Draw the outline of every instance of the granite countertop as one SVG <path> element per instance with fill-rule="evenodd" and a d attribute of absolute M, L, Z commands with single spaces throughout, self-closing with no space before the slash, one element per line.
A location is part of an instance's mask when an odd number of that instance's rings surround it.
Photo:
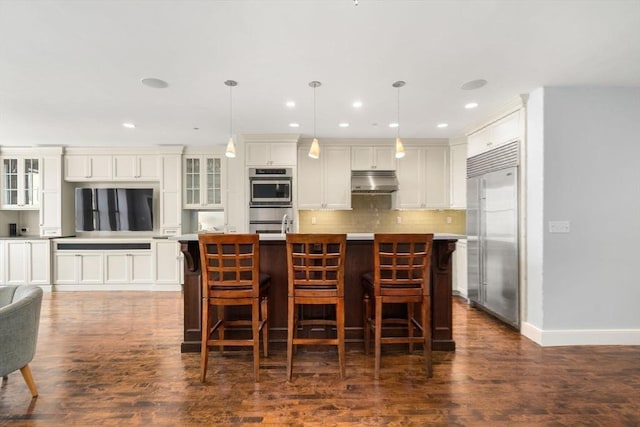
<path fill-rule="evenodd" d="M 466 239 L 466 235 L 439 233 L 434 233 L 434 240 L 455 240 Z M 374 233 L 347 233 L 347 240 L 373 240 Z M 270 234 L 260 234 L 260 241 L 285 241 L 285 235 L 278 233 L 272 233 Z M 198 234 L 195 233 L 189 234 L 169 237 L 173 240 L 188 241 L 194 241 L 198 239 Z"/>

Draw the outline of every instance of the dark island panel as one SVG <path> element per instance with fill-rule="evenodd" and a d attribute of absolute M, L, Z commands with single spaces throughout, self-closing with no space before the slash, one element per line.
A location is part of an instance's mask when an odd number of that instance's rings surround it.
<path fill-rule="evenodd" d="M 455 240 L 434 240 L 432 255 L 431 275 L 432 319 L 432 349 L 440 351 L 455 351 L 455 343 L 452 336 L 451 295 L 452 271 L 451 256 L 455 248 Z M 271 276 L 272 283 L 269 295 L 269 312 L 270 343 L 286 344 L 287 316 L 287 281 L 286 248 L 284 240 L 260 240 L 260 269 Z M 360 281 L 361 275 L 373 270 L 373 240 L 348 240 L 347 247 L 345 271 L 345 322 L 347 343 L 363 343 L 362 292 Z M 199 249 L 197 240 L 181 240 L 181 250 L 185 256 L 184 269 L 184 340 L 181 347 L 181 352 L 199 352 L 201 336 L 201 294 Z M 312 316 L 320 313 L 309 312 L 302 315 Z M 313 310 L 323 310 L 315 306 Z"/>

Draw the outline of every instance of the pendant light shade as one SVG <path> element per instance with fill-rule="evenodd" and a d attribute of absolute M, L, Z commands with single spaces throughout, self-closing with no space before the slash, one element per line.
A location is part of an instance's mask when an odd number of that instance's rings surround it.
<path fill-rule="evenodd" d="M 229 158 L 236 158 L 236 153 L 235 144 L 233 139 L 232 122 L 233 115 L 232 114 L 233 110 L 232 109 L 232 91 L 233 87 L 237 86 L 237 82 L 232 80 L 228 80 L 223 83 L 229 87 L 229 106 L 230 104 L 229 111 L 230 109 L 229 118 L 229 137 L 225 153 L 225 156 Z"/>
<path fill-rule="evenodd" d="M 316 137 L 316 88 L 321 86 L 321 82 L 317 81 L 313 81 L 308 84 L 314 89 L 314 94 L 313 98 L 314 104 L 314 125 L 313 140 L 308 154 L 309 158 L 318 159 L 320 155 L 320 150 L 319 143 Z"/>
<path fill-rule="evenodd" d="M 317 139 L 315 138 L 314 138 L 308 154 L 308 156 L 314 159 L 318 159 L 319 158 L 320 150 L 319 144 Z"/>
<path fill-rule="evenodd" d="M 395 158 L 399 159 L 405 157 L 405 152 L 403 144 L 400 138 L 400 88 L 404 86 L 407 83 L 403 81 L 397 81 L 392 84 L 393 87 L 397 88 L 397 134 L 395 146 Z"/>

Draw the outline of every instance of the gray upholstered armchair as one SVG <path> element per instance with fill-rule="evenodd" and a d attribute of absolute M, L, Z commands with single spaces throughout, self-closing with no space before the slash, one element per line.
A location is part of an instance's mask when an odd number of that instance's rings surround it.
<path fill-rule="evenodd" d="M 8 374 L 19 369 L 31 392 L 33 397 L 37 397 L 38 393 L 28 365 L 32 360 L 35 353 L 43 291 L 38 286 L 0 286 L 0 377 L 6 378 Z"/>

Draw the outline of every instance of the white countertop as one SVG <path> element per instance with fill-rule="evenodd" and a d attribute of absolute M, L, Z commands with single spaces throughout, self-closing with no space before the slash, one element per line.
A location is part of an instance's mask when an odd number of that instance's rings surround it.
<path fill-rule="evenodd" d="M 466 235 L 439 233 L 434 233 L 434 240 L 454 240 L 465 239 Z M 374 233 L 347 233 L 347 240 L 373 240 Z M 261 241 L 285 241 L 285 235 L 278 233 L 259 234 Z M 172 236 L 169 238 L 173 240 L 190 241 L 194 241 L 198 239 L 198 234 L 194 233 L 192 234 L 188 234 L 176 236 Z"/>

